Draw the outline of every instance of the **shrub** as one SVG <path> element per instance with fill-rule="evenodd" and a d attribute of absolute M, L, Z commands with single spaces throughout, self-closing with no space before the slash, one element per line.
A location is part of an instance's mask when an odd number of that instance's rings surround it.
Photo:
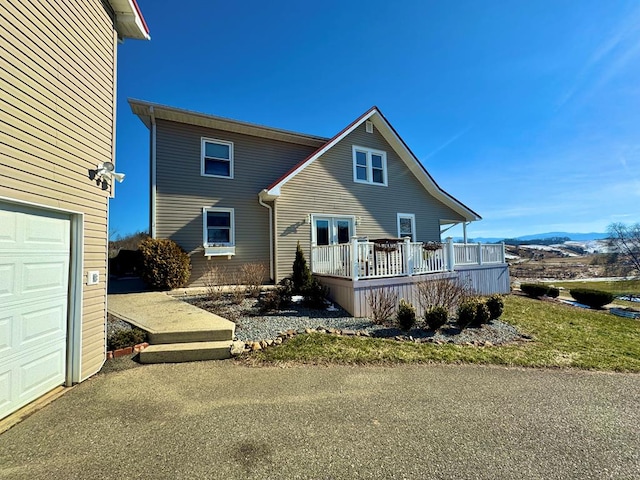
<path fill-rule="evenodd" d="M 457 315 L 457 324 L 461 330 L 474 323 L 476 315 L 476 305 L 477 301 L 474 299 L 467 299 L 459 305 Z"/>
<path fill-rule="evenodd" d="M 299 242 L 297 244 L 295 258 L 293 265 L 293 271 L 292 278 L 294 293 L 304 295 L 304 290 L 310 287 L 313 281 L 313 277 L 305 259 L 304 254 Z"/>
<path fill-rule="evenodd" d="M 532 298 L 538 298 L 544 295 L 546 295 L 550 288 L 546 285 L 537 283 L 523 283 L 520 287 L 521 291 L 527 295 Z"/>
<path fill-rule="evenodd" d="M 497 294 L 490 296 L 486 301 L 486 306 L 488 307 L 490 320 L 494 320 L 499 318 L 503 312 L 504 308 L 504 304 L 503 297 Z"/>
<path fill-rule="evenodd" d="M 417 284 L 420 304 L 425 312 L 434 307 L 444 307 L 449 313 L 453 313 L 461 302 L 462 302 L 472 294 L 471 288 L 467 285 L 452 279 L 442 278 L 438 279 L 422 281 Z"/>
<path fill-rule="evenodd" d="M 612 302 L 614 298 L 613 294 L 606 292 L 597 290 L 580 288 L 570 289 L 570 295 L 578 302 L 595 309 L 600 309 L 605 305 Z"/>
<path fill-rule="evenodd" d="M 303 303 L 306 307 L 317 309 L 324 309 L 326 306 L 326 298 L 329 292 L 328 288 L 324 286 L 316 279 L 312 278 L 310 284 L 306 287 L 302 293 L 304 298 Z"/>
<path fill-rule="evenodd" d="M 276 311 L 286 307 L 291 303 L 292 289 L 291 281 L 288 279 L 283 279 L 275 289 L 268 292 L 260 299 L 260 304 L 259 308 L 261 312 Z"/>
<path fill-rule="evenodd" d="M 140 250 L 142 257 L 142 279 L 152 288 L 162 290 L 167 290 L 184 286 L 189 279 L 191 268 L 190 258 L 187 254 L 178 244 L 171 240 L 167 239 L 158 239 L 148 238 L 140 243 Z"/>
<path fill-rule="evenodd" d="M 241 283 L 246 286 L 247 292 L 251 297 L 257 298 L 260 294 L 264 282 L 268 274 L 268 267 L 263 263 L 249 263 L 247 264 L 243 264 L 241 268 Z"/>
<path fill-rule="evenodd" d="M 392 317 L 396 308 L 397 300 L 397 293 L 393 290 L 386 288 L 379 288 L 377 289 L 372 289 L 367 293 L 366 298 L 368 305 L 371 309 L 372 319 L 375 324 L 382 324 Z"/>
<path fill-rule="evenodd" d="M 556 287 L 550 286 L 549 285 L 546 295 L 549 297 L 553 298 L 557 298 L 558 297 L 560 293 L 560 289 Z"/>
<path fill-rule="evenodd" d="M 487 305 L 484 301 L 478 300 L 476 301 L 475 310 L 474 320 L 473 322 L 474 326 L 481 326 L 481 325 L 489 322 L 491 318 L 489 309 Z"/>
<path fill-rule="evenodd" d="M 407 331 L 411 329 L 415 325 L 416 319 L 416 312 L 414 307 L 411 303 L 407 302 L 403 299 L 401 299 L 398 308 L 397 316 L 397 320 L 399 325 L 402 330 Z"/>
<path fill-rule="evenodd" d="M 212 264 L 206 267 L 202 277 L 205 287 L 206 295 L 209 300 L 216 301 L 221 300 L 226 282 L 226 267 L 218 265 Z"/>
<path fill-rule="evenodd" d="M 135 327 L 130 329 L 124 329 L 118 330 L 107 337 L 107 350 L 115 350 L 132 346 L 145 342 L 147 339 L 147 332 Z"/>
<path fill-rule="evenodd" d="M 448 316 L 448 311 L 445 307 L 441 306 L 435 306 L 425 312 L 424 317 L 424 321 L 428 328 L 432 330 L 436 330 L 446 324 Z"/>

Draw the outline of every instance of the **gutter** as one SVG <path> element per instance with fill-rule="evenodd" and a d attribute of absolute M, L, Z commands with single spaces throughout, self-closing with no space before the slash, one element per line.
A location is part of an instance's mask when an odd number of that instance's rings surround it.
<path fill-rule="evenodd" d="M 273 225 L 273 208 L 269 205 L 263 202 L 263 194 L 267 191 L 263 190 L 258 194 L 259 204 L 269 210 L 269 254 L 270 276 L 275 282 L 274 267 L 274 249 L 273 242 L 274 244 Z"/>
<path fill-rule="evenodd" d="M 151 126 L 150 145 L 150 191 L 150 236 L 155 239 L 157 235 L 156 228 L 156 206 L 157 184 L 156 152 L 156 122 L 153 105 L 149 110 Z"/>

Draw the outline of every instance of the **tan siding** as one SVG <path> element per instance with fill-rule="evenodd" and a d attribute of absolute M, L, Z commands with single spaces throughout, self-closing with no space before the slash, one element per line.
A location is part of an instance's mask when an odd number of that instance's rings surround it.
<path fill-rule="evenodd" d="M 258 193 L 311 153 L 315 148 L 289 143 L 165 121 L 157 121 L 157 237 L 174 239 L 190 254 L 193 267 L 190 285 L 201 285 L 203 272 L 211 265 L 219 265 L 231 270 L 247 263 L 263 263 L 268 266 L 269 258 L 269 235 L 268 210 L 258 204 Z M 207 260 L 202 249 L 203 237 L 202 207 L 217 207 L 234 208 L 235 220 L 236 255 L 231 259 L 216 257 Z M 221 179 L 201 176 L 201 137 L 232 141 L 234 145 L 234 179 Z"/>
<path fill-rule="evenodd" d="M 361 224 L 356 227 L 356 235 L 373 238 L 397 237 L 397 213 L 415 213 L 417 241 L 440 241 L 440 219 L 463 220 L 460 216 L 428 193 L 376 129 L 372 134 L 366 133 L 364 123 L 282 187 L 282 196 L 277 200 L 278 248 L 278 278 L 290 275 L 297 242 L 301 243 L 308 260 L 310 256 L 311 236 L 311 227 L 305 220 L 307 214 L 350 215 L 361 217 Z M 353 145 L 385 151 L 387 155 L 388 187 L 353 182 Z"/>
<path fill-rule="evenodd" d="M 2 123 L 0 134 L 0 196 L 84 213 L 84 242 L 83 276 L 89 269 L 100 271 L 102 281 L 96 286 L 83 286 L 82 344 L 81 349 L 82 377 L 86 378 L 99 368 L 104 359 L 106 286 L 107 206 L 108 191 L 103 190 L 87 176 L 98 163 L 111 160 L 113 127 L 114 53 L 116 46 L 112 22 L 101 1 L 64 0 L 40 2 L 21 0 L 8 0 L 0 3 L 0 116 Z"/>

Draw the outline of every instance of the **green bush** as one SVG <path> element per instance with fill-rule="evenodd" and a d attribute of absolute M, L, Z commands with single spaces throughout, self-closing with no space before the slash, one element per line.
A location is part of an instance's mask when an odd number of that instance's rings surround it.
<path fill-rule="evenodd" d="M 115 331 L 115 332 L 107 337 L 107 350 L 115 350 L 136 345 L 147 341 L 147 332 L 135 327 L 131 329 L 123 329 Z"/>
<path fill-rule="evenodd" d="M 189 278 L 191 269 L 190 259 L 186 252 L 176 243 L 172 240 L 147 238 L 140 245 L 139 249 L 142 256 L 142 278 L 151 288 L 161 290 L 169 290 L 175 288 L 179 288 L 185 285 Z"/>
<path fill-rule="evenodd" d="M 483 324 L 489 323 L 490 319 L 490 311 L 487 305 L 484 301 L 478 300 L 476 302 L 474 320 L 473 322 L 474 326 L 480 326 Z"/>
<path fill-rule="evenodd" d="M 260 304 L 259 308 L 261 312 L 277 311 L 287 307 L 291 303 L 292 291 L 292 284 L 290 279 L 284 278 L 275 289 L 268 292 L 260 298 Z"/>
<path fill-rule="evenodd" d="M 310 288 L 313 281 L 313 277 L 305 259 L 304 254 L 299 242 L 297 244 L 294 263 L 292 268 L 293 272 L 292 276 L 293 288 L 293 292 L 296 294 L 304 294 L 305 290 Z"/>
<path fill-rule="evenodd" d="M 476 315 L 476 305 L 477 301 L 473 299 L 468 299 L 460 304 L 458 308 L 458 312 L 457 323 L 461 330 L 474 323 Z"/>
<path fill-rule="evenodd" d="M 556 287 L 549 286 L 546 295 L 549 297 L 553 298 L 557 298 L 558 297 L 560 293 L 560 289 Z"/>
<path fill-rule="evenodd" d="M 397 321 L 399 326 L 402 330 L 407 331 L 411 329 L 415 325 L 416 321 L 416 312 L 414 307 L 411 303 L 407 302 L 403 299 L 401 299 L 398 306 L 397 315 Z"/>
<path fill-rule="evenodd" d="M 426 311 L 425 310 L 424 319 L 425 323 L 430 330 L 436 330 L 446 324 L 448 316 L 448 311 L 446 307 L 440 306 L 435 306 Z"/>
<path fill-rule="evenodd" d="M 544 295 L 547 295 L 549 288 L 548 286 L 543 284 L 537 283 L 523 283 L 520 287 L 521 291 L 527 295 L 532 298 L 538 298 Z"/>
<path fill-rule="evenodd" d="M 608 292 L 596 290 L 580 288 L 570 289 L 570 295 L 578 302 L 595 309 L 600 309 L 605 305 L 612 302 L 614 298 L 614 295 Z"/>
<path fill-rule="evenodd" d="M 327 306 L 326 299 L 329 292 L 328 288 L 324 286 L 316 279 L 312 277 L 310 284 L 307 285 L 302 292 L 304 305 L 310 308 L 319 309 L 323 309 Z"/>
<path fill-rule="evenodd" d="M 491 296 L 486 300 L 486 306 L 488 307 L 490 320 L 494 320 L 499 318 L 502 314 L 504 309 L 504 301 L 502 295 L 495 294 Z"/>

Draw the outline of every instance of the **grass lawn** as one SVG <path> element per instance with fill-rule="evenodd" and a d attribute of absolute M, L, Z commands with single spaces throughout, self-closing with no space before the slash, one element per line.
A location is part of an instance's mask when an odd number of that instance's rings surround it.
<path fill-rule="evenodd" d="M 561 282 L 563 281 L 545 282 L 546 283 L 551 283 L 557 287 L 562 287 L 568 290 L 572 288 L 582 288 L 593 289 L 608 292 L 617 295 L 633 294 L 640 295 L 640 280 L 620 280 L 616 281 L 581 281 Z"/>
<path fill-rule="evenodd" d="M 505 309 L 501 319 L 517 327 L 521 332 L 533 336 L 534 340 L 505 346 L 484 347 L 460 346 L 450 344 L 440 345 L 425 343 L 398 342 L 394 340 L 359 337 L 341 337 L 322 334 L 299 335 L 280 346 L 253 353 L 250 359 L 267 362 L 337 363 L 419 363 L 426 362 L 491 364 L 532 367 L 568 367 L 614 371 L 640 372 L 640 321 L 618 317 L 603 311 L 591 311 L 545 301 L 510 295 L 505 298 Z"/>

